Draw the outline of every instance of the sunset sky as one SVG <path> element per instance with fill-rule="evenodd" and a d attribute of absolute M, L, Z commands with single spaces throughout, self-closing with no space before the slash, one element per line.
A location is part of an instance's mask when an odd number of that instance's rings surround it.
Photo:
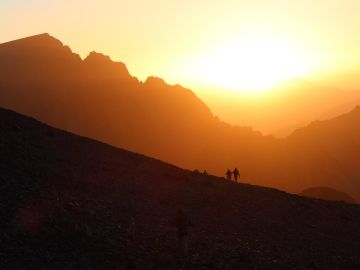
<path fill-rule="evenodd" d="M 207 101 L 220 94 L 241 93 L 262 94 L 275 85 L 297 77 L 302 77 L 317 83 L 349 89 L 360 88 L 360 83 L 357 79 L 360 72 L 360 0 L 306 0 L 298 1 L 280 0 L 224 1 L 186 0 L 181 1 L 159 0 L 134 0 L 130 1 L 108 0 L 97 1 L 81 0 L 72 1 L 68 0 L 0 0 L 0 43 L 11 40 L 40 33 L 47 32 L 64 42 L 83 57 L 93 50 L 109 55 L 114 59 L 126 63 L 131 74 L 143 80 L 150 75 L 162 77 L 169 83 L 178 83 L 191 88 Z"/>

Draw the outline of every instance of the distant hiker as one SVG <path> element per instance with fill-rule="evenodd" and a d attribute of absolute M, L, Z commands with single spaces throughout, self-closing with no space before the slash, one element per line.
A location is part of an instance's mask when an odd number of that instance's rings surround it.
<path fill-rule="evenodd" d="M 192 224 L 182 209 L 178 209 L 176 216 L 173 223 L 177 230 L 177 237 L 179 242 L 179 246 L 182 256 L 186 256 L 188 252 L 188 241 L 189 227 L 193 225 Z"/>
<path fill-rule="evenodd" d="M 204 170 L 203 175 L 207 176 L 208 174 L 206 170 Z"/>
<path fill-rule="evenodd" d="M 235 168 L 233 172 L 235 180 L 236 184 L 237 183 L 237 179 L 240 178 L 240 174 L 237 168 Z"/>
<path fill-rule="evenodd" d="M 225 175 L 226 175 L 226 179 L 231 180 L 232 175 L 232 171 L 231 173 L 230 169 L 228 169 Z"/>

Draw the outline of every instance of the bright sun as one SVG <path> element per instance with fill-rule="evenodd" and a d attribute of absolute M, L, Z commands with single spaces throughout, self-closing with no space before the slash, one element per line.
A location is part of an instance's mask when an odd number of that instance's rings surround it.
<path fill-rule="evenodd" d="M 283 41 L 270 38 L 251 38 L 245 40 L 226 45 L 204 56 L 197 67 L 197 71 L 200 72 L 199 76 L 204 83 L 214 86 L 247 93 L 261 93 L 267 91 L 277 84 L 289 79 L 307 74 L 311 71 L 312 67 L 311 63 L 306 55 Z"/>

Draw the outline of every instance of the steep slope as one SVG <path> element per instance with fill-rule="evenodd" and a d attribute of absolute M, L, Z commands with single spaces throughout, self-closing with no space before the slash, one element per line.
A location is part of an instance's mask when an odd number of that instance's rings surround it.
<path fill-rule="evenodd" d="M 0 215 L 0 268 L 6 269 L 210 269 L 358 269 L 360 262 L 358 251 L 360 247 L 360 206 L 304 198 L 271 189 L 241 184 L 235 184 L 216 177 L 193 173 L 162 162 L 55 129 L 10 111 L 0 109 L 0 198 L 1 202 Z M 185 260 L 177 257 L 176 234 L 170 223 L 177 208 L 184 208 L 193 222 L 189 256 Z"/>
<path fill-rule="evenodd" d="M 31 116 L 56 127 L 133 151 L 148 155 L 192 170 L 197 168 L 221 176 L 229 168 L 240 167 L 241 181 L 275 187 L 297 193 L 310 186 L 328 186 L 347 193 L 360 201 L 359 173 L 357 162 L 360 142 L 359 117 L 354 117 L 339 126 L 335 125 L 326 129 L 317 135 L 309 130 L 308 135 L 298 135 L 300 131 L 286 139 L 279 139 L 263 136 L 249 128 L 231 126 L 214 117 L 206 105 L 189 90 L 178 85 L 170 86 L 159 78 L 149 77 L 144 83 L 132 77 L 124 64 L 111 61 L 109 57 L 93 52 L 84 61 L 61 42 L 46 34 L 0 44 L 0 106 Z"/>
<path fill-rule="evenodd" d="M 318 178 L 316 182 L 320 186 L 329 186 L 341 191 L 345 191 L 356 198 L 360 197 L 359 167 L 360 153 L 360 107 L 356 107 L 355 109 L 348 113 L 330 120 L 314 122 L 306 128 L 300 129 L 293 133 L 287 140 L 293 145 L 306 149 L 307 158 L 313 167 L 314 177 L 316 169 L 318 172 Z M 319 161 L 322 161 L 322 167 Z"/>
<path fill-rule="evenodd" d="M 327 187 L 313 187 L 303 190 L 299 195 L 312 198 L 317 198 L 327 200 L 337 201 L 341 201 L 349 203 L 355 203 L 355 200 L 345 193 L 344 192 L 340 192 L 334 189 Z"/>

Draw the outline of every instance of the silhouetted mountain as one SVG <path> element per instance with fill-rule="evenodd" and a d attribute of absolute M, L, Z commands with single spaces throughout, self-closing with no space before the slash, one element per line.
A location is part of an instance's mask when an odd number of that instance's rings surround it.
<path fill-rule="evenodd" d="M 219 113 L 228 121 L 242 125 L 249 125 L 265 134 L 271 134 L 277 137 L 282 138 L 289 136 L 294 131 L 316 120 L 327 120 L 347 112 L 351 109 L 360 104 L 360 91 L 352 91 L 342 90 L 335 87 L 321 85 L 302 79 L 293 79 L 271 89 L 266 93 L 258 95 L 253 95 L 246 93 L 229 93 L 212 90 L 206 99 L 208 104 L 214 111 Z M 211 92 L 214 92 L 212 99 Z"/>
<path fill-rule="evenodd" d="M 360 189 L 358 163 L 360 156 L 360 124 L 360 108 L 356 107 L 355 109 L 348 113 L 333 119 L 325 121 L 318 121 L 311 124 L 307 127 L 296 131 L 287 139 L 292 145 L 296 145 L 306 151 L 306 158 L 310 163 L 315 165 L 311 168 L 314 180 L 317 176 L 317 180 L 312 182 L 320 186 L 328 186 L 347 193 L 358 199 L 360 194 Z M 309 180 L 308 186 L 314 185 Z"/>
<path fill-rule="evenodd" d="M 339 99 L 336 106 L 331 108 L 324 111 L 323 106 L 314 104 L 314 106 L 321 109 L 321 114 L 317 115 L 314 119 L 318 119 L 316 121 L 321 121 L 330 120 L 348 112 L 352 110 L 357 106 L 360 105 L 360 91 L 338 91 L 333 93 L 334 99 L 338 95 Z M 276 137 L 286 137 L 290 135 L 298 129 L 310 124 L 314 121 L 309 121 L 309 117 L 307 121 L 301 121 L 293 124 L 287 127 L 280 129 L 273 133 Z M 346 99 L 351 100 L 346 102 L 345 101 Z M 329 102 L 330 105 L 334 102 Z"/>
<path fill-rule="evenodd" d="M 55 39 L 45 34 L 0 45 L 0 59 L 8 60 L 0 62 L 0 84 L 1 88 L 0 105 L 37 118 L 45 122 L 66 130 L 169 161 L 188 168 L 206 167 L 209 162 L 216 164 L 220 162 L 226 166 L 232 158 L 233 154 L 223 160 L 223 149 L 231 145 L 224 138 L 231 137 L 231 141 L 247 139 L 246 149 L 258 141 L 272 140 L 268 138 L 264 139 L 259 133 L 255 133 L 249 128 L 233 128 L 214 117 L 206 105 L 189 90 L 177 85 L 171 86 L 158 78 L 150 77 L 143 83 L 130 76 L 124 64 L 112 62 L 108 57 L 93 52 L 83 61 Z M 27 50 L 23 50 L 24 44 L 29 44 Z M 49 50 L 42 50 L 48 43 Z M 55 51 L 53 55 L 48 53 L 50 49 Z"/>
<path fill-rule="evenodd" d="M 282 85 L 278 86 L 279 99 L 274 98 L 274 101 L 269 101 L 270 110 L 263 109 L 265 112 L 270 111 L 268 114 L 269 120 L 271 116 L 280 128 L 288 127 L 288 131 L 283 133 L 281 137 L 285 137 L 288 136 L 297 129 L 307 125 L 314 121 L 321 121 L 330 119 L 336 117 L 349 111 L 357 105 L 360 105 L 360 91 L 352 91 L 344 90 L 329 86 L 324 86 L 304 80 L 292 80 Z"/>
<path fill-rule="evenodd" d="M 258 269 L 350 269 L 358 269 L 360 262 L 358 254 L 360 247 L 360 206 L 305 198 L 272 189 L 242 184 L 235 184 L 224 179 L 183 170 L 163 162 L 52 128 L 29 118 L 0 108 L 0 219 L 0 269 Z M 190 244 L 190 251 L 187 260 L 178 258 L 176 233 L 170 222 L 178 208 L 183 208 L 194 224 Z"/>
<path fill-rule="evenodd" d="M 305 189 L 304 191 L 299 194 L 299 195 L 308 197 L 313 198 L 317 198 L 327 200 L 337 201 L 341 201 L 349 203 L 355 203 L 355 200 L 352 198 L 347 194 L 328 187 L 313 187 L 311 188 Z"/>
<path fill-rule="evenodd" d="M 280 188 L 297 194 L 308 186 L 328 186 L 347 193 L 358 200 L 360 199 L 358 160 L 360 140 L 359 119 L 351 116 L 355 112 L 349 113 L 349 120 L 341 124 L 342 118 L 323 123 L 339 122 L 339 124 L 323 129 L 323 124 L 314 130 L 314 125 L 299 131 L 285 139 L 277 139 L 255 132 L 250 128 L 231 126 L 214 117 L 208 107 L 189 90 L 178 85 L 170 86 L 161 79 L 150 76 L 144 83 L 130 75 L 124 64 L 111 61 L 109 57 L 93 52 L 84 61 L 61 42 L 46 34 L 0 44 L 0 105 L 30 116 L 62 129 L 160 159 L 192 170 L 197 168 L 221 176 L 229 168 L 239 167 L 242 181 Z"/>

